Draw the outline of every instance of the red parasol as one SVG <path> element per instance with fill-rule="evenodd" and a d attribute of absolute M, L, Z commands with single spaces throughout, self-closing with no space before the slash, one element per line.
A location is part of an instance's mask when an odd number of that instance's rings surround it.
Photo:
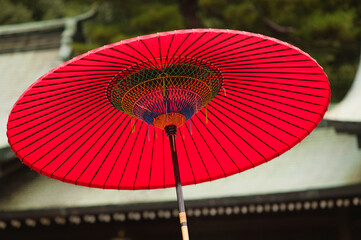
<path fill-rule="evenodd" d="M 9 118 L 7 135 L 12 149 L 21 160 L 33 169 L 47 176 L 70 183 L 92 187 L 118 189 L 148 189 L 172 187 L 176 185 L 182 225 L 186 225 L 180 185 L 194 184 L 217 179 L 238 173 L 268 161 L 288 150 L 303 139 L 318 125 L 327 109 L 330 99 L 329 82 L 321 67 L 310 56 L 293 46 L 275 39 L 252 33 L 230 30 L 206 29 L 194 29 L 159 33 L 131 39 L 101 47 L 66 62 L 43 76 L 27 89 L 14 106 Z"/>

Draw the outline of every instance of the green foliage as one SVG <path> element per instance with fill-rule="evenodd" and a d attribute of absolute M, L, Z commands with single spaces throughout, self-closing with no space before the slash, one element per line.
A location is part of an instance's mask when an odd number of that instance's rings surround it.
<path fill-rule="evenodd" d="M 88 36 L 91 41 L 89 42 L 95 43 L 100 45 L 104 45 L 109 43 L 111 38 L 119 34 L 119 32 L 115 25 L 104 25 L 101 24 L 97 25 L 92 25 L 90 32 L 88 29 Z"/>
<path fill-rule="evenodd" d="M 76 56 L 80 55 L 89 51 L 96 48 L 100 47 L 102 45 L 92 44 L 75 43 L 72 44 L 73 54 Z"/>
<path fill-rule="evenodd" d="M 333 12 L 329 12 L 325 13 L 319 11 L 315 11 L 314 13 L 304 20 L 303 24 L 295 31 L 295 34 L 307 41 L 311 41 L 316 37 L 314 36 L 319 36 L 325 39 L 325 41 L 330 41 L 330 37 L 334 39 L 336 37 L 338 41 L 349 41 L 354 39 L 357 35 L 358 31 L 353 24 L 356 19 L 356 15 L 354 9 L 347 10 L 337 10 Z"/>
<path fill-rule="evenodd" d="M 32 11 L 25 6 L 21 3 L 13 3 L 9 0 L 0 0 L 0 25 L 3 24 L 11 24 L 18 23 L 27 22 L 32 20 Z"/>
<path fill-rule="evenodd" d="M 260 17 L 258 13 L 254 10 L 254 6 L 252 3 L 248 2 L 243 2 L 245 3 L 234 5 L 228 6 L 224 11 L 223 15 L 225 20 L 226 26 L 227 28 L 236 29 L 240 29 L 250 31 L 252 31 L 259 20 Z"/>
<path fill-rule="evenodd" d="M 199 6 L 201 10 L 199 13 L 199 15 L 203 24 L 201 24 L 205 27 L 210 28 L 220 28 L 224 27 L 223 15 L 223 11 L 227 6 L 227 0 L 199 0 Z"/>
<path fill-rule="evenodd" d="M 226 0 L 199 0 L 199 6 L 202 10 L 207 12 L 207 16 L 208 15 L 215 17 L 221 17 L 223 14 L 223 9 L 227 7 L 228 5 L 228 1 Z M 204 17 L 206 16 L 205 14 Z"/>
<path fill-rule="evenodd" d="M 30 5 L 35 4 L 36 7 L 33 12 L 33 16 L 34 20 L 43 20 L 61 18 L 65 16 L 66 9 L 65 4 L 63 0 L 54 0 L 50 1 L 46 0 L 33 0 L 31 1 L 25 1 L 28 2 L 29 9 L 32 6 Z"/>
<path fill-rule="evenodd" d="M 122 41 L 120 40 L 125 40 L 136 36 L 127 35 L 123 34 L 116 34 L 118 35 L 113 35 L 110 40 L 110 42 L 114 43 L 117 42 Z"/>
<path fill-rule="evenodd" d="M 131 19 L 130 24 L 131 27 L 136 29 L 141 32 L 146 33 L 151 33 L 163 31 L 168 31 L 176 29 L 180 29 L 184 28 L 182 16 L 178 10 L 178 6 L 174 4 L 170 5 L 164 5 L 157 3 L 153 4 L 144 4 L 139 7 L 138 14 Z"/>

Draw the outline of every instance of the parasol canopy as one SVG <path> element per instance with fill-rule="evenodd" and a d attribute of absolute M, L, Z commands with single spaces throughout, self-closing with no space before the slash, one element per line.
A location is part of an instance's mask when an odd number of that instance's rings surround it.
<path fill-rule="evenodd" d="M 314 59 L 299 49 L 284 42 L 258 34 L 232 30 L 208 29 L 193 29 L 160 33 L 129 39 L 93 50 L 62 64 L 37 80 L 16 102 L 9 117 L 7 135 L 12 149 L 25 164 L 44 175 L 66 182 L 92 187 L 116 189 L 147 189 L 175 187 L 171 149 L 164 129 L 168 125 L 176 125 L 178 132 L 173 148 L 177 147 L 179 169 L 181 185 L 194 184 L 214 180 L 235 174 L 269 161 L 288 150 L 303 139 L 318 125 L 327 109 L 330 99 L 330 88 L 326 75 Z"/>

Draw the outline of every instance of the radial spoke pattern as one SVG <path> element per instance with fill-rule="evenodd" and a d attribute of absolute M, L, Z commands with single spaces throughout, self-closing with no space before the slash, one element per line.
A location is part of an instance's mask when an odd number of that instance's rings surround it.
<path fill-rule="evenodd" d="M 143 67 L 161 69 L 171 65 L 177 58 L 194 59 L 207 62 L 218 68 L 223 78 L 223 87 L 212 101 L 178 129 L 176 140 L 182 185 L 194 184 L 213 180 L 235 174 L 269 161 L 288 150 L 308 135 L 320 122 L 329 104 L 330 92 L 328 80 L 321 67 L 309 55 L 286 43 L 260 35 L 230 30 L 200 29 L 160 33 L 127 40 L 97 49 L 75 58 L 61 65 L 42 77 L 23 94 L 13 108 L 8 123 L 8 138 L 13 150 L 22 161 L 33 169 L 45 175 L 67 182 L 91 187 L 121 189 L 143 189 L 173 187 L 174 183 L 173 169 L 168 140 L 163 131 L 134 118 L 118 110 L 108 101 L 107 90 L 108 84 L 126 69 Z"/>

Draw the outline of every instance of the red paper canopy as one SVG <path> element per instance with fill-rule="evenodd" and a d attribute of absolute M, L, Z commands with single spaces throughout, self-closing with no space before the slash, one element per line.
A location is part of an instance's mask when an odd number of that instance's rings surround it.
<path fill-rule="evenodd" d="M 308 55 L 297 48 L 275 39 L 252 33 L 229 30 L 207 29 L 192 29 L 153 34 L 123 41 L 96 49 L 66 62 L 43 76 L 27 89 L 14 106 L 9 118 L 7 135 L 12 149 L 21 160 L 33 169 L 45 175 L 67 182 L 91 187 L 121 189 L 139 189 L 173 187 L 175 182 L 169 143 L 162 129 L 157 128 L 143 119 L 139 120 L 117 109 L 107 90 L 116 79 L 122 80 L 123 73 L 132 69 L 136 72 L 149 67 L 162 71 L 175 63 L 195 65 L 200 69 L 209 66 L 217 72 L 221 85 L 213 99 L 199 111 L 187 117 L 187 122 L 179 128 L 176 140 L 182 185 L 195 184 L 228 176 L 254 167 L 270 160 L 288 150 L 309 134 L 322 119 L 330 100 L 329 82 L 321 67 Z M 186 82 L 190 87 L 194 83 Z M 134 110 L 135 105 L 129 107 Z"/>

